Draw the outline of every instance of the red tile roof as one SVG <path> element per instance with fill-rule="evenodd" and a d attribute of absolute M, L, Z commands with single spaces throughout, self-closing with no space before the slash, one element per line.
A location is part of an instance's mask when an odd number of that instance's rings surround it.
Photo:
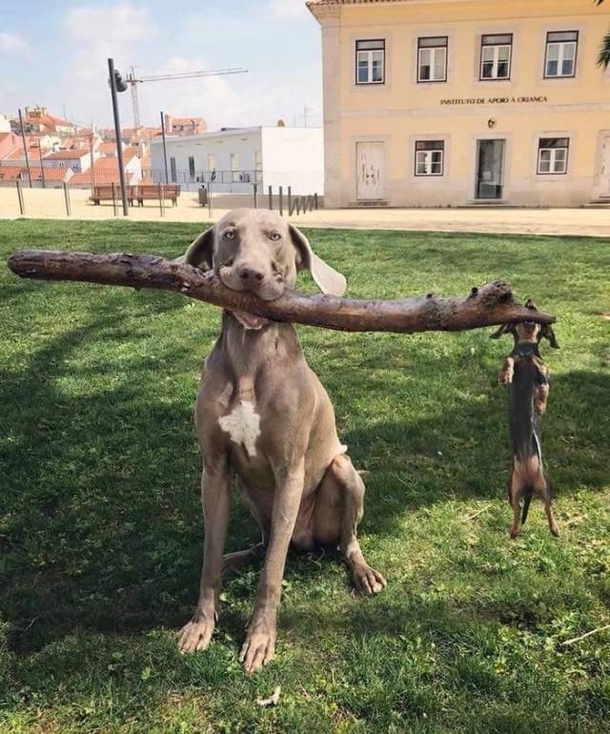
<path fill-rule="evenodd" d="M 21 168 L 18 166 L 0 166 L 0 180 L 14 180 L 18 178 L 21 171 Z"/>
<path fill-rule="evenodd" d="M 71 180 L 72 169 L 68 168 L 54 168 L 44 166 L 44 175 L 45 181 L 59 181 L 59 182 Z M 41 167 L 37 166 L 30 166 L 30 169 L 32 180 L 42 180 L 42 176 Z M 28 177 L 27 170 L 25 167 L 21 169 L 22 177 L 26 181 Z"/>
<path fill-rule="evenodd" d="M 74 160 L 83 158 L 85 156 L 89 155 L 89 150 L 84 148 L 83 149 L 61 150 L 49 154 L 43 157 L 49 160 Z"/>

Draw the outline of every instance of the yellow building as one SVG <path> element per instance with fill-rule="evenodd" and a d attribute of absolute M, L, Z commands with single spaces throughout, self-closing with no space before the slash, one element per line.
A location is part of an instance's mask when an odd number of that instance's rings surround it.
<path fill-rule="evenodd" d="M 423 206 L 459 206 L 493 204 L 525 206 L 574 206 L 610 200 L 610 72 L 604 72 L 596 63 L 603 36 L 610 30 L 610 1 L 597 8 L 592 0 L 313 0 L 307 4 L 322 29 L 325 154 L 325 206 L 333 207 L 356 205 Z"/>

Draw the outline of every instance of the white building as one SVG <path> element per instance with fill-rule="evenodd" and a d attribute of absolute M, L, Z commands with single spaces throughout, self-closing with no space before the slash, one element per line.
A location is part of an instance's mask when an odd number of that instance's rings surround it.
<path fill-rule="evenodd" d="M 323 132 L 321 128 L 306 128 L 279 126 L 275 127 L 261 127 L 226 129 L 211 133 L 182 137 L 166 137 L 167 163 L 167 181 L 181 183 L 186 190 L 194 190 L 204 184 L 214 193 L 253 193 L 253 184 L 257 183 L 259 192 L 267 192 L 270 185 L 277 194 L 278 187 L 282 186 L 286 192 L 289 185 L 294 195 L 323 194 L 324 172 Z M 165 169 L 163 145 L 160 137 L 151 142 L 153 178 L 154 182 L 165 182 Z"/>

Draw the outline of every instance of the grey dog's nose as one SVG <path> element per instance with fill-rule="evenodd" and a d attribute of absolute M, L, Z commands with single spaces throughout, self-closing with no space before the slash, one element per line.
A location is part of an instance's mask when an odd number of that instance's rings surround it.
<path fill-rule="evenodd" d="M 260 285 L 264 277 L 263 272 L 250 265 L 243 265 L 238 268 L 238 274 L 240 279 L 244 285 Z"/>

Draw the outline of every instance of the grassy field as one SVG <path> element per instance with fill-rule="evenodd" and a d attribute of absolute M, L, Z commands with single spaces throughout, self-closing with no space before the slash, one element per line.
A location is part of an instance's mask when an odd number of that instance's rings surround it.
<path fill-rule="evenodd" d="M 505 395 L 495 378 L 511 341 L 489 341 L 490 329 L 459 334 L 347 334 L 299 327 L 306 356 L 333 398 L 341 437 L 367 482 L 366 510 L 360 533 L 364 553 L 389 581 L 386 591 L 370 601 L 354 597 L 341 559 L 318 553 L 288 559 L 275 662 L 248 678 L 236 662 L 261 566 L 255 566 L 224 584 L 221 616 L 213 643 L 206 653 L 182 657 L 176 651 L 175 632 L 188 618 L 196 599 L 202 539 L 199 493 L 200 460 L 191 419 L 200 363 L 212 345 L 219 324 L 219 310 L 174 294 L 83 285 L 22 282 L 0 267 L 0 732 L 29 732 L 309 732 L 607 732 L 610 718 L 610 628 L 610 577 L 609 543 L 610 327 L 610 245 L 602 240 L 351 231 L 309 231 L 316 251 L 348 276 L 349 296 L 390 298 L 424 293 L 467 294 L 471 286 L 499 277 L 511 281 L 519 298 L 533 296 L 540 307 L 557 314 L 558 353 L 542 347 L 553 378 L 543 440 L 548 470 L 557 487 L 557 517 L 563 537 L 551 538 L 540 503 L 534 504 L 520 540 L 508 540 L 511 513 L 504 497 L 509 464 Z M 181 254 L 196 231 L 191 225 L 20 221 L 0 223 L 0 255 L 27 247 Z M 235 550 L 257 539 L 256 526 L 243 506 L 235 501 L 228 547 Z M 279 706 L 263 709 L 255 703 L 279 686 Z"/>

